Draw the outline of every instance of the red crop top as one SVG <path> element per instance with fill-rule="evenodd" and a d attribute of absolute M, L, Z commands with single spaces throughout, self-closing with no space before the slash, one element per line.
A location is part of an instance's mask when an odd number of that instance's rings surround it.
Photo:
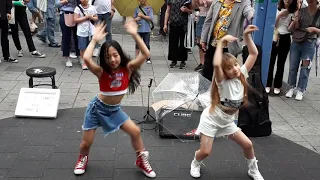
<path fill-rule="evenodd" d="M 101 77 L 99 81 L 100 91 L 101 94 L 106 96 L 110 96 L 121 95 L 127 93 L 128 88 L 129 84 L 129 72 L 127 68 L 125 67 L 123 68 L 121 68 L 118 72 L 114 73 L 110 73 L 110 74 L 104 71 L 103 72 Z"/>

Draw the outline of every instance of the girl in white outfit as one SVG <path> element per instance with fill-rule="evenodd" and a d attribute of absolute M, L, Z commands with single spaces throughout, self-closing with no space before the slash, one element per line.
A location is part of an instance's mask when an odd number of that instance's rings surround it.
<path fill-rule="evenodd" d="M 240 66 L 237 61 L 236 57 L 235 57 L 229 53 L 223 53 L 223 47 L 226 47 L 227 44 L 238 39 L 230 35 L 226 35 L 220 40 L 218 42 L 213 62 L 214 70 L 214 75 L 212 83 L 212 96 L 211 94 L 212 101 L 211 106 L 207 107 L 202 113 L 196 133 L 197 135 L 201 135 L 201 142 L 200 149 L 195 152 L 195 156 L 191 164 L 191 168 L 190 173 L 192 177 L 196 178 L 200 177 L 200 167 L 202 160 L 206 158 L 211 153 L 214 137 L 219 137 L 224 136 L 234 141 L 242 147 L 248 164 L 248 175 L 255 180 L 264 180 L 258 169 L 257 162 L 259 161 L 256 160 L 252 143 L 248 137 L 238 128 L 234 122 L 237 113 L 240 106 L 245 105 L 248 103 L 246 78 L 248 77 L 248 71 L 250 71 L 254 64 L 258 55 L 258 51 L 251 37 L 251 32 L 256 31 L 257 27 L 253 25 L 249 25 L 244 32 L 244 39 L 247 45 L 249 51 L 249 55 L 244 64 L 245 65 Z"/>

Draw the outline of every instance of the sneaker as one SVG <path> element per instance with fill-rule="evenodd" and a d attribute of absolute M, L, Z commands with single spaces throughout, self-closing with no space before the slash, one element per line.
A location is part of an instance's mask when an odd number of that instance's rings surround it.
<path fill-rule="evenodd" d="M 69 54 L 69 57 L 73 59 L 76 59 L 77 57 L 76 53 L 73 52 Z"/>
<path fill-rule="evenodd" d="M 185 69 L 186 68 L 186 64 L 183 60 L 180 64 L 180 69 Z"/>
<path fill-rule="evenodd" d="M 33 51 L 32 54 L 32 56 L 36 56 L 38 58 L 44 58 L 47 56 L 45 54 L 41 54 L 41 53 L 37 51 Z"/>
<path fill-rule="evenodd" d="M 93 52 L 93 57 L 98 57 L 99 56 L 99 52 L 100 53 L 98 48 L 95 48 Z"/>
<path fill-rule="evenodd" d="M 294 92 L 294 88 L 291 88 L 286 94 L 285 96 L 288 98 L 291 98 L 293 96 Z"/>
<path fill-rule="evenodd" d="M 18 53 L 18 57 L 23 57 L 23 50 L 19 50 Z"/>
<path fill-rule="evenodd" d="M 269 94 L 271 89 L 270 87 L 266 87 L 265 90 L 267 94 Z"/>
<path fill-rule="evenodd" d="M 82 65 L 82 70 L 88 70 L 88 68 L 86 64 L 84 62 Z"/>
<path fill-rule="evenodd" d="M 248 176 L 252 178 L 254 180 L 264 180 L 264 179 L 258 169 L 257 161 L 255 157 L 254 159 L 247 160 L 249 170 L 248 171 Z"/>
<path fill-rule="evenodd" d="M 71 59 L 68 58 L 66 61 L 66 67 L 72 67 L 73 66 L 72 63 Z"/>
<path fill-rule="evenodd" d="M 170 63 L 170 68 L 172 68 L 176 67 L 177 63 L 177 62 L 172 61 L 171 65 Z"/>
<path fill-rule="evenodd" d="M 301 101 L 303 98 L 303 92 L 299 91 L 298 91 L 296 95 L 295 100 Z"/>
<path fill-rule="evenodd" d="M 198 162 L 194 156 L 193 162 L 192 160 L 191 164 L 190 175 L 194 178 L 199 178 L 201 176 L 200 171 L 201 166 L 201 162 Z M 196 157 L 196 153 L 195 151 L 195 155 Z"/>
<path fill-rule="evenodd" d="M 77 175 L 81 175 L 85 173 L 86 167 L 88 163 L 88 156 L 85 156 L 79 155 L 79 158 L 74 169 L 74 174 Z"/>
<path fill-rule="evenodd" d="M 149 57 L 146 62 L 147 64 L 151 64 L 151 59 Z"/>
<path fill-rule="evenodd" d="M 281 91 L 279 88 L 274 88 L 274 93 L 275 95 L 279 95 Z"/>
<path fill-rule="evenodd" d="M 198 72 L 201 71 L 203 68 L 203 64 L 200 64 L 193 70 Z"/>
<path fill-rule="evenodd" d="M 148 160 L 149 156 L 149 152 L 147 151 L 142 151 L 144 152 L 140 152 L 135 163 L 136 166 L 141 169 L 144 174 L 148 177 L 152 178 L 156 177 L 156 175 L 154 171 L 152 169 L 150 165 Z"/>
<path fill-rule="evenodd" d="M 9 59 L 5 59 L 3 60 L 9 62 L 14 63 L 18 63 L 18 60 L 11 57 L 7 58 Z M 0 62 L 1 62 L 1 61 L 0 60 Z"/>

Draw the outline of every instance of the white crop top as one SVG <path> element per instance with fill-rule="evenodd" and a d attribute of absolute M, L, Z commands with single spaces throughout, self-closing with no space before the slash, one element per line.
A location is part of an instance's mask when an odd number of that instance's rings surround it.
<path fill-rule="evenodd" d="M 242 104 L 243 102 L 244 88 L 241 82 L 238 78 L 233 78 L 235 79 L 226 79 L 221 82 L 217 84 L 218 90 L 220 97 L 220 101 L 222 105 L 233 108 L 239 108 Z M 244 75 L 245 79 L 249 77 L 246 66 L 244 65 L 242 65 L 240 69 L 240 70 Z"/>

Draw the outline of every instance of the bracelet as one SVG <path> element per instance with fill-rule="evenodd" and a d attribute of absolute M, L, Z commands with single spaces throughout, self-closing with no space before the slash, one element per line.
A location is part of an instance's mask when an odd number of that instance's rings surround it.
<path fill-rule="evenodd" d="M 114 9 L 111 10 L 114 12 L 116 12 L 116 10 Z"/>

